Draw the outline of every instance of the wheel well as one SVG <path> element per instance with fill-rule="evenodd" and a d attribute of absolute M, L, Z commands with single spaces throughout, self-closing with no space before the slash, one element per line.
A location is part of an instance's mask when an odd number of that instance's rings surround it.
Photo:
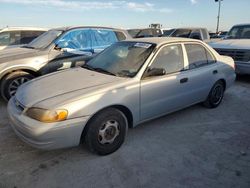
<path fill-rule="evenodd" d="M 82 142 L 88 130 L 89 126 L 89 125 L 91 121 L 96 115 L 102 111 L 103 111 L 109 108 L 115 108 L 119 110 L 126 116 L 128 123 L 128 127 L 131 128 L 133 127 L 133 116 L 131 111 L 126 107 L 122 105 L 112 105 L 100 110 L 97 112 L 88 120 L 86 125 L 83 130 L 81 137 L 81 140 Z"/>
<path fill-rule="evenodd" d="M 126 107 L 122 105 L 116 105 L 112 106 L 109 106 L 115 108 L 119 110 L 126 116 L 128 123 L 128 127 L 131 128 L 133 127 L 133 116 L 131 111 Z"/>
<path fill-rule="evenodd" d="M 18 69 L 16 70 L 12 70 L 5 73 L 4 74 L 1 78 L 0 82 L 0 84 L 2 80 L 11 73 L 15 72 L 20 71 L 26 72 L 34 76 L 35 77 L 37 77 L 41 75 L 39 73 L 29 69 Z"/>
<path fill-rule="evenodd" d="M 225 91 L 226 89 L 226 81 L 223 79 L 218 80 L 221 81 L 223 83 L 224 89 Z"/>

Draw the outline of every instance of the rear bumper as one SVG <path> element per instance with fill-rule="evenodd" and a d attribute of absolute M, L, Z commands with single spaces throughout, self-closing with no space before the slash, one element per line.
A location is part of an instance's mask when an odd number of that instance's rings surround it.
<path fill-rule="evenodd" d="M 88 117 L 77 118 L 64 121 L 55 123 L 43 123 L 30 118 L 25 115 L 21 112 L 19 110 L 14 103 L 13 97 L 8 104 L 8 114 L 10 119 L 11 125 L 17 136 L 22 140 L 32 146 L 37 148 L 50 150 L 51 149 L 55 149 L 75 146 L 80 144 L 81 134 L 86 124 Z"/>
<path fill-rule="evenodd" d="M 235 61 L 235 65 L 236 69 L 235 72 L 238 74 L 249 74 L 250 76 L 250 62 L 241 62 Z"/>

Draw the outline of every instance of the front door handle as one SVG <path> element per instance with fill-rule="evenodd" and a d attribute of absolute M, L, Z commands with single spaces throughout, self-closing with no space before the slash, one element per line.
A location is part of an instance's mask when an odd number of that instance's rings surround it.
<path fill-rule="evenodd" d="M 182 78 L 180 81 L 180 83 L 184 83 L 188 82 L 188 78 Z"/>
<path fill-rule="evenodd" d="M 215 70 L 214 69 L 213 74 L 217 74 L 218 72 L 219 71 Z"/>

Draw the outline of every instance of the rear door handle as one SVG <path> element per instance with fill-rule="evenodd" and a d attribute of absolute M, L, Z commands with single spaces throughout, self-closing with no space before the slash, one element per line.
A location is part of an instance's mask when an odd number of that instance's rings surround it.
<path fill-rule="evenodd" d="M 213 74 L 217 74 L 218 72 L 219 71 L 215 70 L 214 69 Z"/>
<path fill-rule="evenodd" d="M 188 82 L 188 78 L 182 78 L 180 81 L 180 83 L 184 83 Z"/>

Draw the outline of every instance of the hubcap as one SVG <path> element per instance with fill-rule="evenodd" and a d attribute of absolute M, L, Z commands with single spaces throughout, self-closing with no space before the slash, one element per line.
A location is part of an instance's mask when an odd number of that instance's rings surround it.
<path fill-rule="evenodd" d="M 219 85 L 215 87 L 212 93 L 212 101 L 215 105 L 219 103 L 220 103 L 221 100 L 223 96 L 223 87 L 222 87 Z"/>
<path fill-rule="evenodd" d="M 10 95 L 10 96 L 14 96 L 19 86 L 28 81 L 29 81 L 29 79 L 25 77 L 19 77 L 21 78 L 17 78 L 12 81 L 9 86 L 8 91 Z"/>
<path fill-rule="evenodd" d="M 104 144 L 109 144 L 113 143 L 116 137 L 118 136 L 120 132 L 119 127 L 119 123 L 117 121 L 113 120 L 108 120 L 107 122 L 103 124 L 103 125 L 100 129 L 98 135 L 98 139 L 99 143 Z"/>

